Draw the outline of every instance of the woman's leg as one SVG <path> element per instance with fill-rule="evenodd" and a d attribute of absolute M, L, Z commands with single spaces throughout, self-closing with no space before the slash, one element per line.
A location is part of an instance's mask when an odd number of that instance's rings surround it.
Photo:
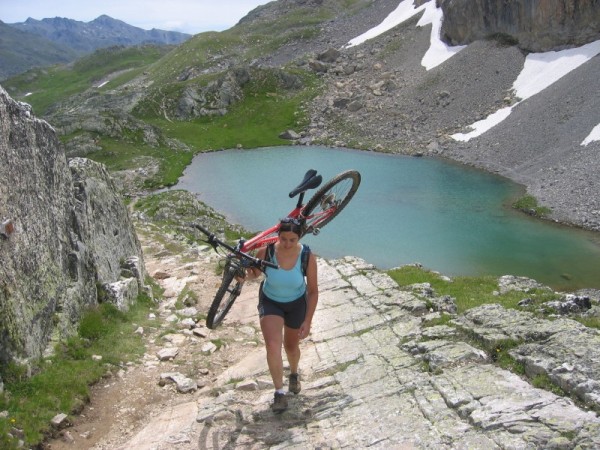
<path fill-rule="evenodd" d="M 290 367 L 290 372 L 293 374 L 297 374 L 301 352 L 299 344 L 300 339 L 298 329 L 290 328 L 286 326 L 284 328 L 284 346 L 286 354 Z"/>
<path fill-rule="evenodd" d="M 265 342 L 267 357 L 267 361 L 270 373 L 276 390 L 283 389 L 283 371 L 282 350 L 284 318 L 274 315 L 266 315 L 260 319 L 261 328 Z"/>

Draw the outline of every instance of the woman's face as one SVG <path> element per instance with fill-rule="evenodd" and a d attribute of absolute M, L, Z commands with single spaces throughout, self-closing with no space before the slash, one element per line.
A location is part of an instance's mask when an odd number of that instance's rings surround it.
<path fill-rule="evenodd" d="M 282 231 L 279 235 L 279 242 L 282 247 L 287 250 L 293 248 L 298 244 L 299 240 L 299 236 L 295 233 L 291 231 Z"/>

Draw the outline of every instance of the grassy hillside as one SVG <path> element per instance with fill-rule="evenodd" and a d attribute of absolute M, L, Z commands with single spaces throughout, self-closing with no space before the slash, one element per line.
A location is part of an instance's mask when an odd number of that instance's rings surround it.
<path fill-rule="evenodd" d="M 186 145 L 192 151 L 170 148 L 166 145 L 154 146 L 145 144 L 141 133 L 133 132 L 122 134 L 119 139 L 104 136 L 95 136 L 103 150 L 85 156 L 103 163 L 112 171 L 137 168 L 141 158 L 152 158 L 159 166 L 159 172 L 145 181 L 145 188 L 154 188 L 175 184 L 185 168 L 191 161 L 195 153 L 236 147 L 253 148 L 265 146 L 284 145 L 289 142 L 278 137 L 281 131 L 288 129 L 301 129 L 305 127 L 307 118 L 303 111 L 303 103 L 318 92 L 319 84 L 313 75 L 306 73 L 299 73 L 303 81 L 303 89 L 291 92 L 284 91 L 278 85 L 274 70 L 258 70 L 252 72 L 252 80 L 244 87 L 243 100 L 231 107 L 227 115 L 203 117 L 182 121 L 166 119 L 155 106 L 167 102 L 169 97 L 161 98 L 164 92 L 154 91 L 145 98 L 136 109 L 137 117 L 147 124 L 160 130 L 165 140 L 175 140 Z"/>
<path fill-rule="evenodd" d="M 77 52 L 69 48 L 35 35 L 29 34 L 5 24 L 0 21 L 0 80 L 22 72 L 32 67 L 33 60 L 41 65 L 49 65 L 63 63 L 73 60 L 77 56 Z"/>
<path fill-rule="evenodd" d="M 329 0 L 321 3 L 309 2 L 301 5 L 278 1 L 257 8 L 233 28 L 222 32 L 201 33 L 169 51 L 162 47 L 112 48 L 95 52 L 71 65 L 32 71 L 5 81 L 3 85 L 14 98 L 31 104 L 36 115 L 46 119 L 57 129 L 71 156 L 81 155 L 104 163 L 113 171 L 139 167 L 140 161 L 151 161 L 153 166 L 158 166 L 158 173 L 151 173 L 143 185 L 148 188 L 174 184 L 195 153 L 231 147 L 251 148 L 287 144 L 277 136 L 286 129 L 302 130 L 307 124 L 304 104 L 320 92 L 320 79 L 305 65 L 310 56 L 297 50 L 319 39 L 330 22 L 341 15 L 360 14 L 361 9 L 370 4 L 370 0 Z M 244 68 L 250 75 L 250 80 L 241 87 L 241 94 L 228 106 L 225 114 L 181 117 L 177 110 L 186 94 L 201 96 L 209 85 L 221 82 L 234 68 Z M 264 63 L 275 52 L 292 44 L 296 52 L 289 50 L 288 65 L 275 69 Z M 291 76 L 299 82 L 292 89 L 281 80 Z"/>
<path fill-rule="evenodd" d="M 6 81 L 3 85 L 14 98 L 31 104 L 36 115 L 45 118 L 60 131 L 62 122 L 74 123 L 86 120 L 81 116 L 68 116 L 74 110 L 97 102 L 97 111 L 87 111 L 87 116 L 120 129 L 118 135 L 103 132 L 97 127 L 77 129 L 60 136 L 67 143 L 86 134 L 100 149 L 80 155 L 102 162 L 112 171 L 136 168 L 142 158 L 149 159 L 158 165 L 160 171 L 145 180 L 144 187 L 151 188 L 174 184 L 197 152 L 236 147 L 251 148 L 263 146 L 283 145 L 288 142 L 277 137 L 286 129 L 303 129 L 306 123 L 303 104 L 319 92 L 319 81 L 313 73 L 294 65 L 285 69 L 251 68 L 250 63 L 255 57 L 267 54 L 283 40 L 295 38 L 278 36 L 279 29 L 286 29 L 286 24 L 268 28 L 248 24 L 220 33 L 202 33 L 168 52 L 162 47 L 113 48 L 99 51 L 78 61 L 71 66 L 59 66 L 43 70 L 34 70 Z M 174 113 L 185 88 L 197 91 L 224 77 L 232 67 L 247 67 L 251 80 L 243 86 L 240 100 L 229 106 L 227 114 L 184 119 L 177 118 Z M 109 103 L 111 98 L 123 98 L 138 94 L 135 107 L 128 113 L 132 118 L 124 123 L 123 112 Z M 159 144 L 145 142 L 146 131 L 138 124 L 132 127 L 133 120 L 144 123 L 160 136 Z M 282 86 L 282 72 L 299 80 L 299 85 L 292 89 Z M 303 21 L 312 31 L 302 27 L 307 37 L 316 32 L 313 26 L 328 16 Z M 136 78 L 145 80 L 143 92 L 133 93 L 134 88 Z M 187 151 L 168 143 L 173 139 L 188 147 Z M 192 76 L 183 77 L 188 71 Z"/>
<path fill-rule="evenodd" d="M 110 83 L 96 90 L 101 93 L 117 87 L 131 80 L 141 73 L 151 64 L 157 61 L 167 53 L 173 47 L 159 46 L 144 46 L 140 47 L 116 47 L 100 50 L 75 62 L 71 65 L 58 65 L 50 68 L 40 69 L 33 69 L 21 75 L 8 79 L 2 83 L 3 87 L 16 99 L 29 103 L 33 108 L 35 114 L 42 117 L 48 114 L 50 108 L 54 105 L 68 100 L 71 96 L 79 94 L 96 85 L 108 76 L 120 72 L 118 76 L 112 79 Z"/>
<path fill-rule="evenodd" d="M 164 92 L 154 91 L 141 102 L 136 109 L 137 116 L 158 127 L 170 137 L 176 138 L 198 150 L 208 150 L 234 147 L 239 144 L 245 148 L 285 144 L 278 136 L 284 129 L 304 127 L 306 118 L 302 113 L 302 104 L 318 92 L 319 83 L 315 75 L 295 69 L 294 73 L 302 80 L 303 87 L 297 90 L 287 91 L 279 83 L 276 69 L 251 70 L 251 81 L 243 87 L 243 99 L 231 107 L 226 115 L 201 117 L 186 121 L 171 121 L 164 118 L 156 105 L 169 101 L 170 97 L 161 98 Z M 195 83 L 203 84 L 210 80 L 211 76 L 207 76 Z"/>

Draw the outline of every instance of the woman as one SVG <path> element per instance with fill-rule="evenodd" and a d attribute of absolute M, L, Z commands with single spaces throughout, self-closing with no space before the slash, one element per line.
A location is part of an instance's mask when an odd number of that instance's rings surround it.
<path fill-rule="evenodd" d="M 296 218 L 285 218 L 280 221 L 279 238 L 273 249 L 261 248 L 257 254 L 257 258 L 268 259 L 279 265 L 279 269 L 267 268 L 265 272 L 266 277 L 261 285 L 258 308 L 262 333 L 265 341 L 268 367 L 275 387 L 274 401 L 272 408 L 276 413 L 286 410 L 288 402 L 283 387 L 283 370 L 282 347 L 284 348 L 290 368 L 289 383 L 288 390 L 295 394 L 299 393 L 301 388 L 298 371 L 301 352 L 299 342 L 310 334 L 312 319 L 318 303 L 318 289 L 316 257 L 309 251 L 306 269 L 306 280 L 302 268 L 302 250 L 304 246 L 300 242 L 304 224 Z M 258 278 L 262 272 L 255 267 L 247 270 L 247 279 Z"/>

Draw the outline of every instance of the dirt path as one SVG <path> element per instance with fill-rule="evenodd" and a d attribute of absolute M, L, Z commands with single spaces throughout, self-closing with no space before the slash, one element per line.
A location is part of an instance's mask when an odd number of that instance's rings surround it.
<path fill-rule="evenodd" d="M 213 450 L 227 448 L 304 450 L 308 448 L 432 448 L 450 450 L 461 448 L 494 449 L 517 448 L 600 448 L 600 419 L 595 411 L 581 405 L 581 398 L 592 406 L 598 397 L 597 351 L 600 335 L 573 320 L 535 317 L 529 312 L 503 308 L 496 304 L 481 305 L 453 318 L 452 326 L 427 324 L 440 318 L 448 300 L 419 284 L 404 287 L 360 258 L 347 257 L 332 261 L 318 259 L 319 281 L 319 308 L 312 325 L 312 335 L 302 343 L 302 393 L 289 396 L 290 408 L 280 415 L 270 411 L 273 389 L 268 373 L 255 310 L 258 282 L 247 285 L 223 326 L 214 331 L 181 326 L 186 320 L 173 321 L 175 310 L 180 318 L 187 310 L 174 304 L 185 285 L 198 295 L 195 307 L 205 312 L 219 283 L 211 252 L 166 243 L 162 246 L 142 237 L 147 269 L 165 290 L 154 327 L 143 330 L 148 349 L 141 363 L 125 366 L 117 375 L 101 381 L 93 391 L 91 402 L 58 439 L 48 443 L 48 449 L 135 450 Z M 528 377 L 495 365 L 491 353 L 473 345 L 477 342 L 499 342 L 492 352 L 514 335 L 525 342 L 510 351 L 538 371 L 544 368 L 566 386 L 578 386 L 571 393 L 578 401 L 535 386 Z M 199 389 L 182 393 L 171 383 L 160 383 L 162 377 L 175 373 L 196 383 Z M 167 348 L 179 349 L 173 360 L 159 361 L 156 353 Z"/>
<path fill-rule="evenodd" d="M 147 351 L 139 364 L 128 364 L 112 377 L 103 379 L 91 389 L 91 400 L 81 413 L 72 419 L 73 426 L 61 431 L 60 436 L 47 442 L 45 448 L 55 450 L 115 449 L 124 444 L 154 417 L 166 410 L 196 401 L 201 393 L 211 389 L 211 384 L 232 364 L 242 359 L 251 350 L 257 350 L 262 343 L 257 324 L 255 301 L 258 283 L 249 283 L 228 316 L 226 323 L 216 331 L 204 330 L 206 337 L 168 322 L 174 313 L 177 296 L 186 285 L 198 295 L 197 310 L 203 312 L 207 310 L 220 280 L 214 272 L 214 256 L 211 249 L 192 259 L 188 253 L 173 254 L 162 245 L 140 235 L 147 270 L 165 290 L 163 300 L 156 315 L 156 327 L 144 330 Z M 191 393 L 179 393 L 172 382 L 161 387 L 161 374 L 177 372 L 193 379 L 200 389 Z M 159 361 L 156 354 L 160 349 L 175 346 L 180 350 L 177 356 L 173 361 Z M 215 341 L 219 347 L 214 353 L 204 347 Z"/>

